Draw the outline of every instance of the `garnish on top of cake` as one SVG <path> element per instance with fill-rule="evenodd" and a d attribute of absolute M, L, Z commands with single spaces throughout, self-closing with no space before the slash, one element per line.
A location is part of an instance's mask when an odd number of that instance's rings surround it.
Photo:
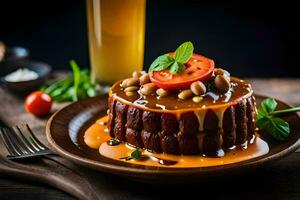
<path fill-rule="evenodd" d="M 133 73 L 132 77 L 122 81 L 120 86 L 124 89 L 125 94 L 129 97 L 139 94 L 143 96 L 155 95 L 155 92 L 158 98 L 177 95 L 177 98 L 184 100 L 192 98 L 195 103 L 202 101 L 203 97 L 206 93 L 213 92 L 220 94 L 226 94 L 231 88 L 231 80 L 229 72 L 220 68 L 215 68 L 214 61 L 198 54 L 193 53 L 194 48 L 192 42 L 185 42 L 177 48 L 175 52 L 168 53 L 160 56 L 154 60 L 149 69 L 149 73 L 136 71 Z"/>

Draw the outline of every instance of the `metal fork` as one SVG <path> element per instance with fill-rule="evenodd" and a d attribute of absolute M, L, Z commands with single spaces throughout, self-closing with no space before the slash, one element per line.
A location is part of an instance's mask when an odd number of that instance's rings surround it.
<path fill-rule="evenodd" d="M 64 191 L 73 196 L 83 200 L 94 200 L 101 199 L 96 192 L 94 188 L 88 180 L 73 168 L 66 165 L 62 159 L 58 156 L 46 156 L 53 153 L 37 139 L 27 124 L 21 126 L 17 126 L 10 128 L 0 128 L 0 146 L 5 146 L 9 154 L 7 157 L 7 152 L 2 148 L 0 148 L 0 177 L 4 175 L 27 181 L 36 181 L 56 188 Z M 28 158 L 28 161 L 35 161 L 33 162 L 14 162 L 11 160 L 23 160 Z M 38 156 L 44 156 L 43 159 L 34 159 L 37 158 L 41 158 Z"/>
<path fill-rule="evenodd" d="M 28 159 L 46 155 L 54 154 L 51 150 L 39 141 L 34 135 L 28 124 L 23 124 L 25 125 L 10 127 L 12 128 L 0 128 L 0 136 L 2 137 L 4 144 L 10 155 L 6 155 L 11 160 L 17 160 Z"/>

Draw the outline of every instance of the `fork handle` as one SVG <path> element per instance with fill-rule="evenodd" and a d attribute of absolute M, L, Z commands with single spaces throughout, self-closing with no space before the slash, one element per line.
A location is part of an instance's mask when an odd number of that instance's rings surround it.
<path fill-rule="evenodd" d="M 12 155 L 7 155 L 7 157 L 8 159 L 13 161 L 22 160 L 28 160 L 32 159 L 39 158 L 42 156 L 49 155 L 55 155 L 55 153 L 53 151 L 49 150 L 45 150 L 31 154 L 30 154 L 16 155 L 18 156 Z"/>

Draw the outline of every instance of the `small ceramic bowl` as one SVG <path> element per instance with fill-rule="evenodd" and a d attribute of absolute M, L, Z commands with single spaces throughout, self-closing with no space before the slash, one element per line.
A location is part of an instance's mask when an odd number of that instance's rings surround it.
<path fill-rule="evenodd" d="M 47 77 L 50 75 L 51 71 L 51 66 L 45 63 L 37 61 L 17 61 L 13 62 L 5 63 L 0 64 L 0 81 L 2 86 L 3 86 L 10 91 L 18 95 L 25 95 L 32 91 L 39 89 L 45 82 Z M 38 78 L 33 80 L 14 82 L 7 81 L 4 77 L 8 74 L 9 74 L 21 68 L 26 68 L 35 72 L 38 74 Z"/>

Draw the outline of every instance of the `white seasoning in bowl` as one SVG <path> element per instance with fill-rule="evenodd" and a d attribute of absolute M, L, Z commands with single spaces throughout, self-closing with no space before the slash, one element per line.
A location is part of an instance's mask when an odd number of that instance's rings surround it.
<path fill-rule="evenodd" d="M 25 81 L 34 80 L 38 78 L 38 74 L 34 71 L 30 70 L 26 68 L 21 68 L 5 76 L 5 81 L 12 82 L 16 82 Z"/>

